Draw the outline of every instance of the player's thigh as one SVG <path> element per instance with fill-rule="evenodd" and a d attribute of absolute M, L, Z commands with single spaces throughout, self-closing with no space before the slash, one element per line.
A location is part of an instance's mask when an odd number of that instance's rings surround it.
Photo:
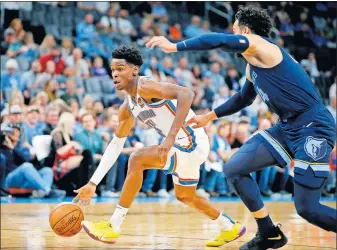
<path fill-rule="evenodd" d="M 151 146 L 140 149 L 130 155 L 129 162 L 129 170 L 131 170 L 136 167 L 139 168 L 140 165 L 141 167 L 142 165 L 143 169 L 162 169 L 165 165 L 168 157 L 165 158 L 164 161 L 159 157 L 158 145 L 154 145 L 156 146 Z"/>
<path fill-rule="evenodd" d="M 196 185 L 192 186 L 185 186 L 177 184 L 174 184 L 175 194 L 178 200 L 184 201 L 188 201 L 193 198 L 196 194 Z"/>
<path fill-rule="evenodd" d="M 267 145 L 269 143 L 263 140 L 257 135 L 256 135 L 250 139 L 240 147 L 238 151 L 224 164 L 224 173 L 227 178 L 235 177 L 238 175 L 246 175 L 264 168 L 269 167 L 278 163 L 274 156 L 269 152 Z"/>

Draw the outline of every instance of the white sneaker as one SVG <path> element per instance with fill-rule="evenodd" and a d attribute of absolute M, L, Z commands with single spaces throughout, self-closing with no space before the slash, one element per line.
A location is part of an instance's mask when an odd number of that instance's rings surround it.
<path fill-rule="evenodd" d="M 118 197 L 118 193 L 117 195 L 115 192 L 107 190 L 108 191 L 103 191 L 101 195 L 103 197 L 107 197 L 111 198 Z"/>
<path fill-rule="evenodd" d="M 175 192 L 174 188 L 168 192 L 170 196 L 175 196 Z"/>
<path fill-rule="evenodd" d="M 209 195 L 204 189 L 197 189 L 196 193 L 200 196 L 205 198 L 209 198 L 210 197 L 210 193 Z"/>
<path fill-rule="evenodd" d="M 34 198 L 42 198 L 47 194 L 42 190 L 33 190 L 32 193 L 33 194 L 29 197 Z"/>
<path fill-rule="evenodd" d="M 171 196 L 170 195 L 167 191 L 166 189 L 160 189 L 157 193 L 158 196 L 163 198 L 167 198 Z"/>

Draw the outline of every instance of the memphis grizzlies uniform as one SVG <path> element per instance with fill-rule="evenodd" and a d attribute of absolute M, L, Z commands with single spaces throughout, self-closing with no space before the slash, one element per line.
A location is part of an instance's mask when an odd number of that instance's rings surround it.
<path fill-rule="evenodd" d="M 336 141 L 335 123 L 331 114 L 324 105 L 316 90 L 314 85 L 308 75 L 303 69 L 300 64 L 296 61 L 281 48 L 280 48 L 283 58 L 282 62 L 271 68 L 259 68 L 250 64 L 250 75 L 256 91 L 271 110 L 280 116 L 280 122 L 270 129 L 261 132 L 256 136 L 268 149 L 281 166 L 284 166 L 294 158 L 295 164 L 294 170 L 296 182 L 304 186 L 312 188 L 320 188 L 323 184 L 325 179 L 329 173 L 329 157 Z M 264 38 L 269 42 L 273 43 L 270 39 Z"/>
<path fill-rule="evenodd" d="M 180 129 L 176 137 L 175 143 L 171 150 L 169 151 L 166 164 L 163 169 L 165 174 L 171 174 L 173 178 L 174 183 L 178 185 L 190 186 L 197 185 L 199 178 L 199 170 L 202 163 L 206 161 L 210 151 L 210 147 L 208 137 L 203 128 L 193 129 L 189 126 Z M 137 92 L 136 103 L 128 94 L 128 101 L 129 109 L 133 116 L 157 131 L 161 136 L 166 137 L 170 130 L 172 124 L 175 118 L 177 100 L 163 100 L 153 103 L 147 103 Z M 186 119 L 187 120 L 195 116 L 195 113 L 190 109 Z"/>

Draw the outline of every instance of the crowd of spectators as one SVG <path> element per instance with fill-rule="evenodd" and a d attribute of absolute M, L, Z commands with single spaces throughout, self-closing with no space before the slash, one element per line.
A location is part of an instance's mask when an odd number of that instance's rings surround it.
<path fill-rule="evenodd" d="M 45 35 L 38 44 L 34 39 L 39 35 L 26 28 L 29 13 L 35 9 L 27 3 L 3 3 L 3 22 L 5 29 L 1 31 L 1 170 L 0 183 L 2 189 L 16 193 L 15 189 L 26 189 L 34 197 L 60 197 L 73 194 L 73 190 L 85 184 L 97 166 L 118 125 L 118 110 L 126 93 L 115 90 L 110 78 L 109 59 L 113 48 L 122 43 L 131 43 L 144 49 L 144 38 L 154 35 L 164 35 L 175 41 L 214 30 L 210 23 L 199 16 L 191 16 L 190 23 L 185 24 L 172 20 L 164 3 L 158 2 L 143 3 L 131 12 L 138 13 L 136 17 L 129 14 L 131 10 L 119 3 L 97 2 L 78 2 L 76 8 L 82 15 L 69 36 L 61 36 L 67 32 L 50 32 L 45 26 Z M 191 108 L 200 114 L 224 103 L 228 98 L 241 89 L 245 79 L 235 57 L 220 50 L 203 53 L 196 57 L 184 54 L 173 57 L 143 49 L 145 62 L 140 74 L 192 88 L 196 94 Z M 251 106 L 234 115 L 210 124 L 206 127 L 211 143 L 212 150 L 206 163 L 201 166 L 198 193 L 206 197 L 235 196 L 235 192 L 227 182 L 221 167 L 240 146 L 258 131 L 269 128 L 279 120 L 258 97 Z M 334 48 L 336 19 L 309 15 L 305 8 L 297 21 L 292 20 L 292 3 L 282 3 L 277 7 L 268 7 L 275 23 L 274 37 L 281 46 L 289 50 L 297 41 L 296 32 L 301 31 L 305 39 L 313 41 L 309 46 Z M 98 194 L 107 197 L 118 197 L 123 186 L 130 154 L 143 147 L 158 144 L 163 140 L 154 130 L 136 121 L 121 155 L 98 190 Z M 289 177 L 291 166 L 282 169 L 276 166 L 252 174 L 259 184 L 262 195 L 268 197 L 276 192 L 286 194 L 292 191 Z M 317 62 L 315 52 L 310 52 L 303 58 L 297 58 L 314 81 L 322 74 L 333 80 L 327 82 L 323 89 L 317 85 L 320 93 L 329 93 L 324 100 L 336 121 L 336 86 L 335 69 L 322 70 Z M 167 197 L 172 195 L 172 178 L 157 170 L 147 170 L 140 195 Z M 336 155 L 331 156 L 331 174 L 323 195 L 331 196 L 335 189 L 336 169 Z M 39 8 L 65 9 L 69 3 L 44 2 L 39 4 Z M 229 26 L 226 32 L 232 32 Z"/>

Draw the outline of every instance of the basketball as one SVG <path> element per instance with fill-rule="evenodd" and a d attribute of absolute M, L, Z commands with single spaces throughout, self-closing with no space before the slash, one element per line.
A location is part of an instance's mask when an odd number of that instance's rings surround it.
<path fill-rule="evenodd" d="M 58 204 L 50 213 L 49 220 L 50 226 L 55 233 L 63 237 L 70 237 L 75 235 L 82 230 L 81 222 L 84 220 L 84 215 L 80 207 L 76 204 L 68 202 Z"/>

